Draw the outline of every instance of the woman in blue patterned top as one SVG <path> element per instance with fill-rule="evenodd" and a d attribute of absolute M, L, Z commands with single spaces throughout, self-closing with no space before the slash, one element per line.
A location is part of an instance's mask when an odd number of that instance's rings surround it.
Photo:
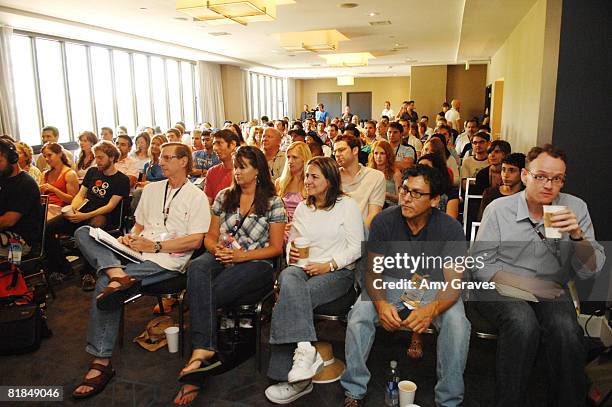
<path fill-rule="evenodd" d="M 218 368 L 222 363 L 218 356 L 216 310 L 220 307 L 234 302 L 248 293 L 271 290 L 273 286 L 273 258 L 283 253 L 283 235 L 287 219 L 283 201 L 277 195 L 264 154 L 257 148 L 250 146 L 241 146 L 236 152 L 233 159 L 234 173 L 232 185 L 218 193 L 213 204 L 210 228 L 204 240 L 206 253 L 191 262 L 187 270 L 187 287 L 190 310 L 192 337 L 192 356 L 178 378 L 184 384 L 173 402 L 178 405 L 188 404 L 196 397 L 203 380 L 211 369 Z"/>
<path fill-rule="evenodd" d="M 144 185 L 147 182 L 151 182 L 160 181 L 166 179 L 161 168 L 159 164 L 159 157 L 161 153 L 161 149 L 160 146 L 168 141 L 165 136 L 161 135 L 156 135 L 151 141 L 149 148 L 149 155 L 150 161 L 144 164 Z"/>

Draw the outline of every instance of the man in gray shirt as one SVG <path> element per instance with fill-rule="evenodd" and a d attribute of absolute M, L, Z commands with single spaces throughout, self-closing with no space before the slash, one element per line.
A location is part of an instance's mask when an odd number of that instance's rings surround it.
<path fill-rule="evenodd" d="M 603 267 L 605 257 L 602 246 L 595 240 L 594 230 L 585 202 L 574 196 L 560 192 L 566 176 L 566 154 L 561 150 L 547 143 L 544 147 L 533 147 L 528 154 L 526 168 L 522 169 L 521 178 L 526 187 L 521 193 L 495 200 L 485 210 L 473 250 L 472 256 L 484 256 L 483 266 L 474 271 L 477 280 L 495 282 L 497 286 L 510 286 L 523 290 L 523 299 L 533 294 L 533 301 L 500 295 L 496 290 L 484 290 L 478 293 L 477 310 L 498 328 L 496 375 L 496 407 L 525 405 L 530 373 L 535 361 L 541 339 L 549 377 L 549 405 L 562 406 L 583 406 L 587 391 L 584 371 L 586 356 L 583 344 L 583 332 L 577 322 L 576 312 L 566 284 L 573 275 L 583 278 L 593 277 Z M 543 205 L 549 204 L 566 206 L 551 217 L 552 227 L 558 228 L 562 235 L 562 239 L 546 239 L 543 221 Z"/>

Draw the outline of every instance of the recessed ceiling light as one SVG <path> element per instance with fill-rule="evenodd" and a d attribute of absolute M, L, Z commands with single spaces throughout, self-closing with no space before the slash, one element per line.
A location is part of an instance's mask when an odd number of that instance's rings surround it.
<path fill-rule="evenodd" d="M 190 20 L 186 17 L 175 17 L 172 19 L 179 21 L 187 21 Z"/>
<path fill-rule="evenodd" d="M 395 43 L 394 45 L 395 47 L 399 47 L 400 45 L 400 43 Z"/>
<path fill-rule="evenodd" d="M 227 32 L 210 32 L 209 35 L 214 36 L 227 36 L 232 34 L 228 32 Z"/>
<path fill-rule="evenodd" d="M 370 17 L 374 17 L 379 15 L 381 13 L 377 12 L 371 12 L 368 14 Z"/>
<path fill-rule="evenodd" d="M 286 56 L 290 57 L 294 57 L 297 55 L 293 54 L 289 54 Z"/>
<path fill-rule="evenodd" d="M 146 7 L 140 7 L 139 10 L 144 11 L 148 10 L 148 8 Z"/>
<path fill-rule="evenodd" d="M 355 8 L 359 6 L 359 4 L 355 3 L 348 2 L 346 3 L 342 3 L 337 7 L 341 8 L 350 9 Z"/>

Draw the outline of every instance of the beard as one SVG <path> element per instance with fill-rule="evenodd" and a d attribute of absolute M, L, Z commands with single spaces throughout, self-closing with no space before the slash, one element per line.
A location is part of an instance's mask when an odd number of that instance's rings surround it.
<path fill-rule="evenodd" d="M 14 166 L 17 164 L 7 164 L 6 168 L 4 170 L 0 171 L 0 179 L 2 179 L 4 180 L 9 178 L 13 172 L 14 170 Z"/>

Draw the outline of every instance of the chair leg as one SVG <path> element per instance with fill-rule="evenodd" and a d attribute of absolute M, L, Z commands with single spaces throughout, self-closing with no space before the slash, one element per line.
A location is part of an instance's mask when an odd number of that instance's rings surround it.
<path fill-rule="evenodd" d="M 256 331 L 256 352 L 255 356 L 256 360 L 256 370 L 261 373 L 261 317 L 261 313 L 259 309 L 256 313 L 255 327 Z"/>
<path fill-rule="evenodd" d="M 123 349 L 124 339 L 124 325 L 125 320 L 124 316 L 125 312 L 125 306 L 123 306 L 122 305 L 120 318 L 119 333 L 118 337 L 119 341 L 119 347 Z"/>
<path fill-rule="evenodd" d="M 179 316 L 178 314 L 179 324 L 179 353 L 181 358 L 184 358 L 184 311 L 183 298 L 181 294 L 178 299 L 178 310 Z"/>
<path fill-rule="evenodd" d="M 165 315 L 165 311 L 163 303 L 163 300 L 161 296 L 156 296 L 160 310 L 160 314 L 162 315 Z"/>

